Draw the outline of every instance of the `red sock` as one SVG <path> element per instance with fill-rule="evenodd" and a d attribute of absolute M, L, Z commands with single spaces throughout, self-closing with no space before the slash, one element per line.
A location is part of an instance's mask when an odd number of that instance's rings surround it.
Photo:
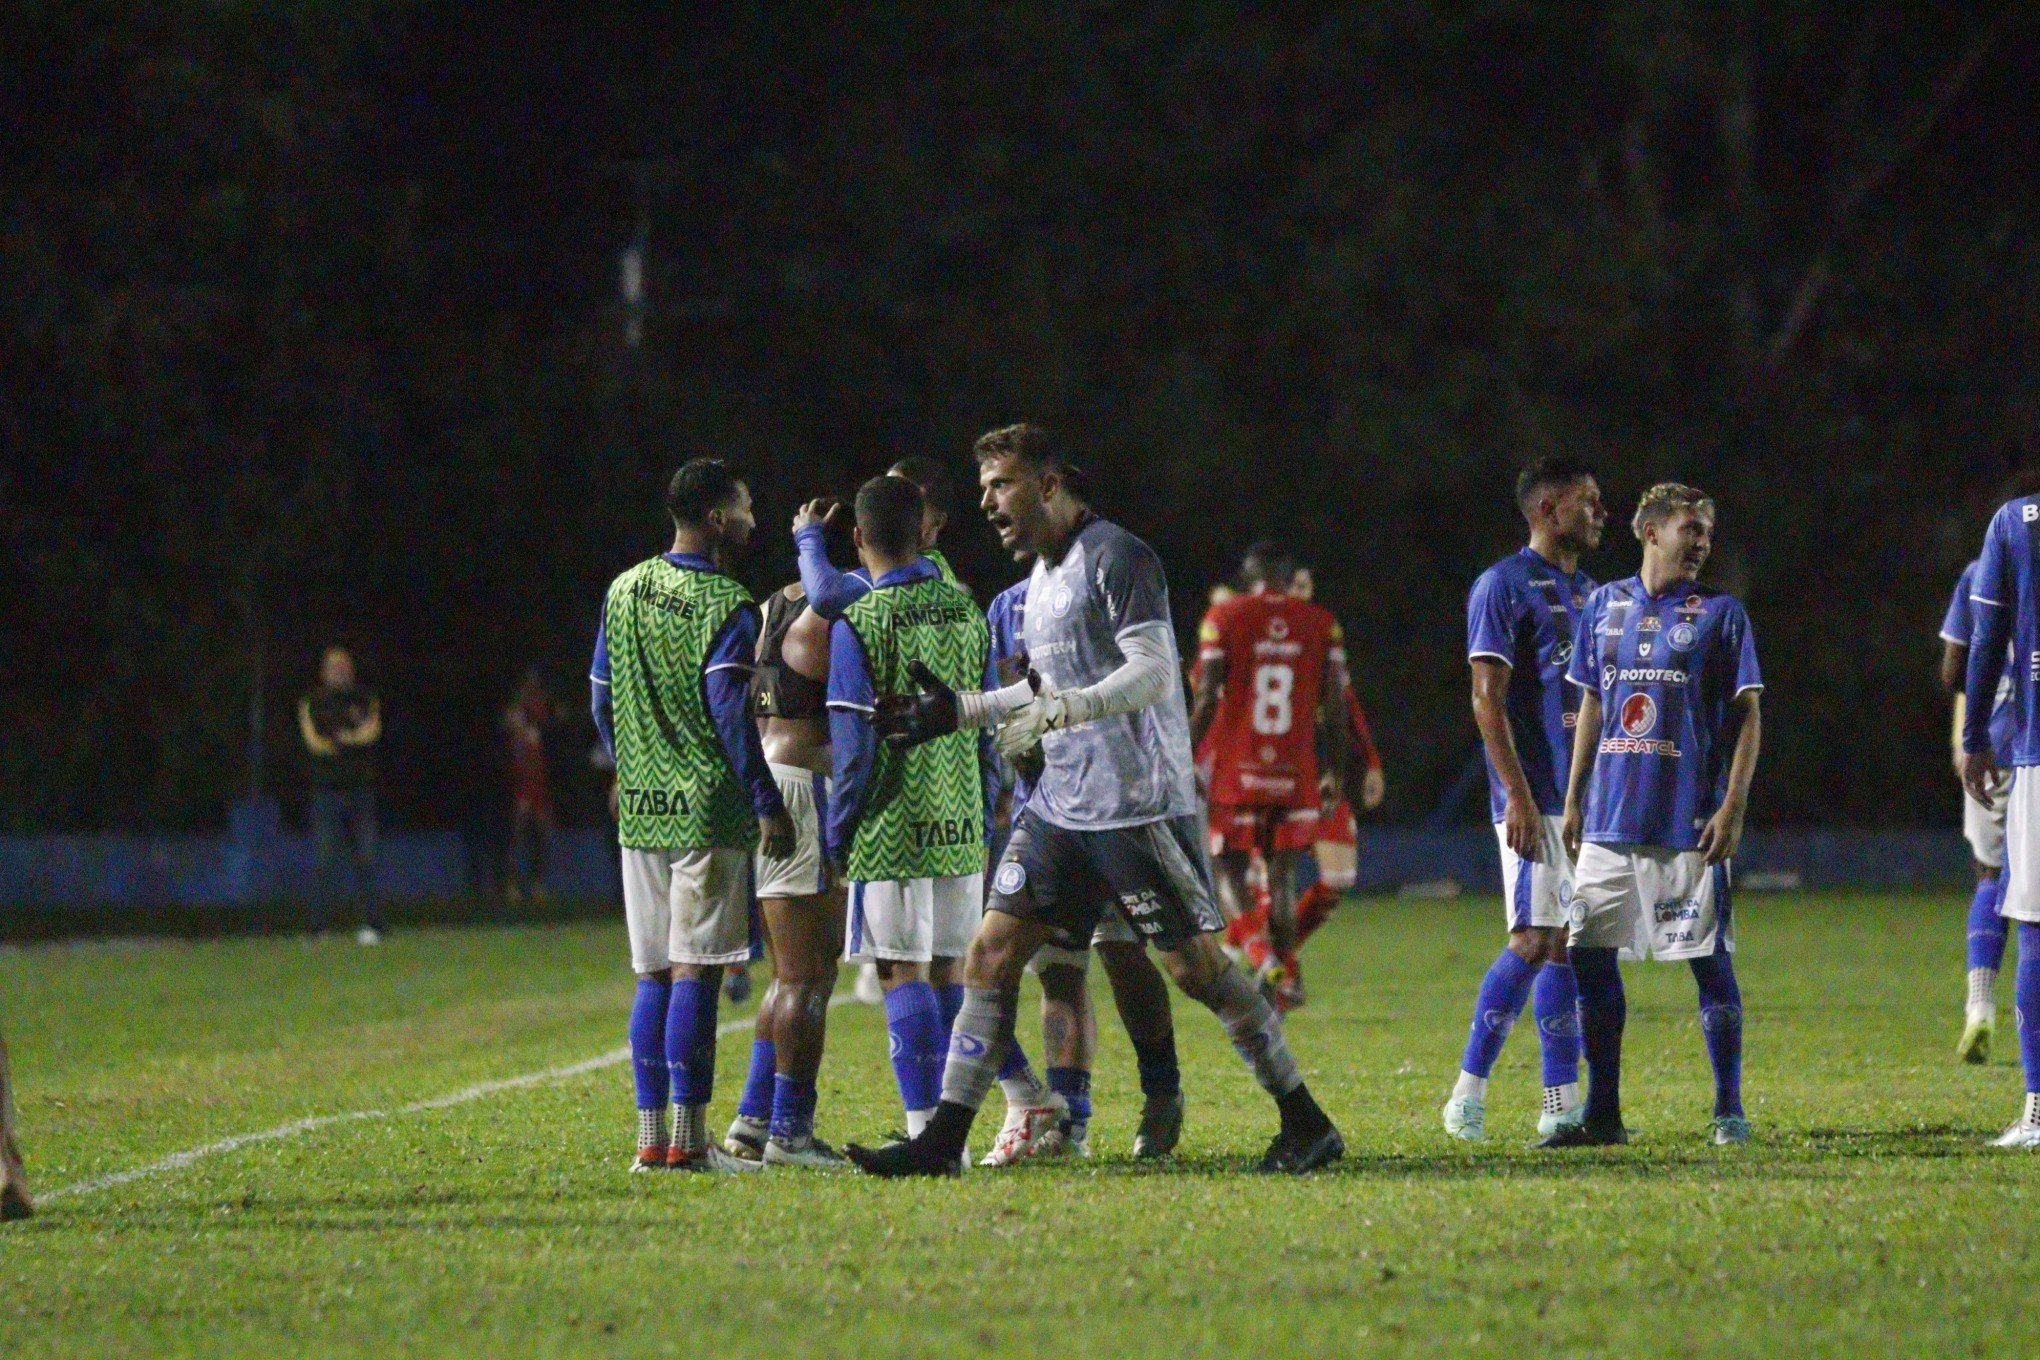
<path fill-rule="evenodd" d="M 1243 945 L 1249 967 L 1258 972 L 1264 970 L 1274 955 L 1265 929 L 1255 932 Z"/>
<path fill-rule="evenodd" d="M 1254 938 L 1265 934 L 1268 921 L 1268 907 L 1263 903 L 1241 915 L 1228 924 L 1226 931 L 1227 941 L 1236 948 L 1246 949 Z"/>
<path fill-rule="evenodd" d="M 1311 886 L 1297 902 L 1298 944 L 1306 940 L 1323 924 L 1340 900 L 1341 895 L 1320 880 Z"/>

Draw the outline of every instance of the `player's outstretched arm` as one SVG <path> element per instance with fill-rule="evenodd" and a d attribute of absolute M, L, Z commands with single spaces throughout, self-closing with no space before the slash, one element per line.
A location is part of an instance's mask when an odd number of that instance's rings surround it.
<path fill-rule="evenodd" d="M 1726 793 L 1722 804 L 1701 832 L 1697 846 L 1709 864 L 1720 864 L 1731 858 L 1737 850 L 1743 832 L 1748 796 L 1757 764 L 1761 743 L 1761 708 L 1759 691 L 1750 688 L 1738 695 L 1732 705 L 1741 713 L 1741 726 L 1731 760 Z"/>

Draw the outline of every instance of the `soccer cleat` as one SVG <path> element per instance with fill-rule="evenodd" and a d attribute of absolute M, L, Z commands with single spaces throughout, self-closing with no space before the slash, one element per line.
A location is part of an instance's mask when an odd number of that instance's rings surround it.
<path fill-rule="evenodd" d="M 1538 1132 L 1541 1138 L 1547 1138 L 1567 1127 L 1576 1127 L 1583 1123 L 1585 1118 L 1585 1102 L 1581 1101 L 1568 1110 L 1553 1112 L 1541 1112 L 1538 1121 Z"/>
<path fill-rule="evenodd" d="M 1065 1120 L 1061 1127 L 1064 1154 L 1079 1159 L 1088 1159 L 1093 1155 L 1088 1136 L 1088 1124 L 1069 1120 Z"/>
<path fill-rule="evenodd" d="M 761 1158 L 765 1165 L 831 1170 L 846 1169 L 850 1164 L 847 1158 L 810 1132 L 791 1139 L 771 1138 L 766 1143 Z"/>
<path fill-rule="evenodd" d="M 675 1146 L 668 1150 L 667 1169 L 694 1173 L 728 1175 L 749 1173 L 762 1171 L 765 1163 L 732 1156 L 720 1148 L 709 1144 L 690 1152 Z"/>
<path fill-rule="evenodd" d="M 1059 1155 L 1065 1148 L 1061 1126 L 1068 1116 L 1067 1102 L 1062 1095 L 1051 1093 L 1050 1103 L 1041 1106 L 1009 1108 L 1004 1122 L 992 1148 L 978 1164 L 987 1167 L 1004 1167 L 1036 1155 Z"/>
<path fill-rule="evenodd" d="M 848 1159 L 867 1174 L 882 1178 L 931 1177 L 958 1176 L 963 1168 L 960 1158 L 935 1149 L 926 1139 L 908 1139 L 871 1149 L 855 1144 L 847 1145 L 844 1151 Z"/>
<path fill-rule="evenodd" d="M 1185 1111 L 1185 1098 L 1179 1089 L 1170 1096 L 1146 1100 L 1133 1144 L 1133 1154 L 1136 1159 L 1155 1159 L 1167 1156 L 1174 1151 L 1180 1139 Z"/>
<path fill-rule="evenodd" d="M 1994 1034 L 1995 1014 L 1971 1014 L 1967 1021 L 1957 1047 L 1957 1055 L 1962 1062 L 1975 1065 L 1987 1064 L 1989 1058 Z"/>
<path fill-rule="evenodd" d="M 1579 1123 L 1565 1127 L 1533 1144 L 1535 1149 L 1559 1149 L 1623 1145 L 1629 1141 L 1629 1130 L 1620 1126 L 1597 1126 L 1584 1120 Z"/>
<path fill-rule="evenodd" d="M 1330 1165 L 1343 1157 L 1345 1150 L 1342 1138 L 1335 1128 L 1327 1124 L 1320 1133 L 1299 1138 L 1294 1137 L 1285 1131 L 1274 1138 L 1254 1170 L 1261 1174 L 1304 1175 Z"/>
<path fill-rule="evenodd" d="M 1471 1142 L 1484 1141 L 1486 1137 L 1484 1100 L 1478 1095 L 1453 1096 L 1443 1107 L 1442 1118 L 1444 1129 L 1453 1138 Z"/>
<path fill-rule="evenodd" d="M 26 1190 L 19 1181 L 10 1180 L 4 1186 L 0 1186 L 0 1222 L 22 1220 L 33 1216 L 34 1210 L 32 1202 Z"/>
<path fill-rule="evenodd" d="M 382 934 L 375 927 L 363 926 L 356 933 L 356 944 L 363 947 L 373 947 L 382 943 Z"/>
<path fill-rule="evenodd" d="M 669 1163 L 670 1149 L 664 1146 L 646 1146 L 638 1148 L 629 1168 L 633 1174 L 666 1169 Z"/>
<path fill-rule="evenodd" d="M 1992 1146 L 2011 1149 L 2040 1149 L 2040 1125 L 2022 1119 L 2009 1127 L 2005 1132 L 1993 1141 Z"/>
<path fill-rule="evenodd" d="M 879 1005 L 884 1003 L 884 991 L 877 974 L 875 964 L 866 963 L 861 966 L 853 991 L 854 998 L 858 1003 L 868 1005 Z"/>
<path fill-rule="evenodd" d="M 1751 1142 L 1752 1130 L 1749 1120 L 1741 1115 L 1715 1116 L 1711 1125 L 1712 1142 L 1716 1146 L 1729 1146 Z"/>
<path fill-rule="evenodd" d="M 764 1155 L 769 1129 L 768 1123 L 739 1114 L 730 1125 L 723 1143 L 723 1148 L 729 1155 L 748 1161 L 757 1161 Z"/>

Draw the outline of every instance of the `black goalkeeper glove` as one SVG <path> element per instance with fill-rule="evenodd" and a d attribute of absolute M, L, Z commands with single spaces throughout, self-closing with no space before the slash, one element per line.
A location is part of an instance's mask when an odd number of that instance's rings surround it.
<path fill-rule="evenodd" d="M 919 688 L 919 692 L 880 696 L 874 720 L 875 731 L 894 749 L 906 749 L 958 730 L 958 705 L 956 692 L 942 681 L 920 660 L 909 662 L 908 676 Z"/>

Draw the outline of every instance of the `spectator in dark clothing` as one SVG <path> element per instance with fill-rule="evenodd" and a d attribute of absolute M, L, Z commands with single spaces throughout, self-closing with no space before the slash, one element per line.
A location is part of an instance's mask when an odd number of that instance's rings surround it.
<path fill-rule="evenodd" d="M 300 700 L 297 716 L 310 767 L 310 818 L 317 851 L 313 928 L 323 930 L 330 919 L 334 879 L 343 845 L 349 858 L 363 921 L 356 938 L 361 945 L 379 944 L 384 926 L 374 884 L 378 828 L 374 784 L 374 749 L 382 733 L 379 699 L 373 692 L 357 684 L 353 657 L 344 648 L 330 647 L 322 657 L 319 684 Z"/>
<path fill-rule="evenodd" d="M 558 713 L 537 668 L 527 671 L 502 719 L 508 737 L 512 828 L 508 855 L 506 895 L 510 901 L 542 901 L 547 859 L 556 827 L 546 751 L 546 731 L 557 723 Z"/>

